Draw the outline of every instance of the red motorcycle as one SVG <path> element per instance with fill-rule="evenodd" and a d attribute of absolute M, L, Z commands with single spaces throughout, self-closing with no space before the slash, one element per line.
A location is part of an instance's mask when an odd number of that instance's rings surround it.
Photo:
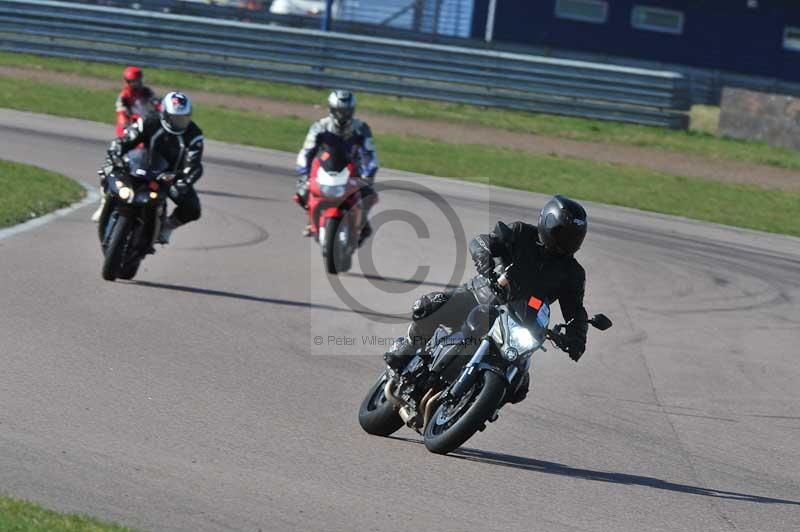
<path fill-rule="evenodd" d="M 358 174 L 356 166 L 341 147 L 322 144 L 312 163 L 308 183 L 309 188 L 307 206 L 311 235 L 320 243 L 326 271 L 332 274 L 348 271 L 352 265 L 352 256 L 361 242 L 363 228 L 365 224 L 364 209 L 377 203 L 377 194 L 373 193 L 365 197 L 362 192 L 365 183 Z M 295 195 L 295 201 L 300 201 Z"/>

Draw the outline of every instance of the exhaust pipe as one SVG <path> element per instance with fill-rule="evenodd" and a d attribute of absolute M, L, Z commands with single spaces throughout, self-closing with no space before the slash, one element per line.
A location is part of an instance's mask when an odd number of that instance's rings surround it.
<path fill-rule="evenodd" d="M 431 397 L 426 403 L 424 407 L 423 430 L 427 427 L 436 405 L 438 400 L 444 391 L 440 391 Z"/>
<path fill-rule="evenodd" d="M 388 379 L 384 388 L 384 395 L 395 407 L 399 407 L 402 403 L 400 399 L 394 394 L 393 389 L 393 385 L 394 383 L 392 379 Z"/>
<path fill-rule="evenodd" d="M 430 399 L 434 394 L 435 393 L 434 389 L 428 389 L 424 395 L 421 399 L 419 403 L 419 410 L 424 413 L 427 404 Z"/>
<path fill-rule="evenodd" d="M 384 393 L 386 397 L 396 408 L 400 407 L 397 412 L 406 425 L 413 417 L 406 406 L 400 406 L 404 404 L 398 396 L 393 391 L 393 381 L 389 378 L 384 388 Z"/>
<path fill-rule="evenodd" d="M 397 411 L 404 423 L 408 424 L 410 420 L 414 419 L 413 418 L 412 414 L 409 412 L 408 408 L 404 406 Z"/>

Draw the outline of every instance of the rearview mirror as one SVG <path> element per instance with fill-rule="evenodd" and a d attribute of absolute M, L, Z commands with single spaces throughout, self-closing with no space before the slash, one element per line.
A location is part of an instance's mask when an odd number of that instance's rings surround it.
<path fill-rule="evenodd" d="M 603 314 L 597 314 L 588 321 L 592 326 L 602 331 L 609 329 L 612 325 L 611 321 L 608 317 Z"/>

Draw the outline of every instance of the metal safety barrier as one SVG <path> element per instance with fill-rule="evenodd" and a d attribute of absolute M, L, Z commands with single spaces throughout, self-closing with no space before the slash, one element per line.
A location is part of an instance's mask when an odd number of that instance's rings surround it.
<path fill-rule="evenodd" d="M 54 1 L 0 0 L 0 49 L 60 57 L 142 65 L 322 87 L 340 86 L 355 90 L 467 104 L 685 129 L 688 125 L 689 92 L 686 77 L 676 73 L 442 45 L 171 14 Z"/>

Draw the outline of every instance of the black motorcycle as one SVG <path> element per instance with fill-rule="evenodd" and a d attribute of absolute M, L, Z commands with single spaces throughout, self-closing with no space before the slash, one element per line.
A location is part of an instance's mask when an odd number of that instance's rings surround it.
<path fill-rule="evenodd" d="M 563 324 L 549 329 L 550 309 L 548 303 L 536 299 L 508 301 L 509 281 L 505 273 L 495 281 L 486 280 L 486 286 L 494 292 L 496 305 L 478 305 L 470 314 L 461 330 L 452 332 L 440 326 L 425 347 L 399 372 L 388 367 L 367 394 L 360 407 L 359 420 L 361 427 L 370 434 L 384 436 L 392 434 L 405 424 L 423 435 L 425 446 L 431 452 L 445 454 L 457 449 L 478 431 L 484 430 L 487 422 L 494 422 L 498 417 L 500 408 L 511 399 L 527 377 L 533 353 L 539 350 L 545 351 L 545 340 L 551 340 L 559 349 L 564 347 Z M 604 314 L 597 314 L 588 321 L 599 330 L 607 330 L 613 324 Z"/>
<path fill-rule="evenodd" d="M 103 280 L 113 281 L 118 278 L 128 280 L 134 277 L 143 258 L 148 254 L 154 253 L 153 246 L 157 241 L 166 212 L 166 201 L 175 174 L 168 172 L 168 163 L 156 153 L 150 155 L 144 147 L 129 151 L 116 165 L 109 161 L 99 172 L 104 182 L 106 201 L 98 225 L 98 233 L 104 256 L 102 271 Z"/>

